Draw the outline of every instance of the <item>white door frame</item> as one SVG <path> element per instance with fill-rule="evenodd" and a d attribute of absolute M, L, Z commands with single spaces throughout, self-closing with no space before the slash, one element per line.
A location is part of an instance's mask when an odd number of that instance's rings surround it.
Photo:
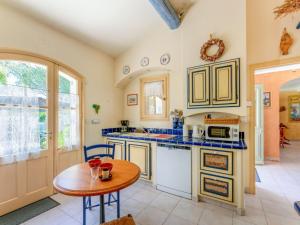
<path fill-rule="evenodd" d="M 256 101 L 255 108 L 255 158 L 255 164 L 259 165 L 264 164 L 264 98 L 263 100 L 264 96 L 263 97 L 264 92 L 264 88 L 263 84 L 256 84 L 255 87 L 255 103 Z"/>

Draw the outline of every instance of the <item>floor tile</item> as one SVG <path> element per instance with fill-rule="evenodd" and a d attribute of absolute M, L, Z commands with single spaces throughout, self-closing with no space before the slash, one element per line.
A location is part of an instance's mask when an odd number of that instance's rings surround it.
<path fill-rule="evenodd" d="M 265 213 L 261 210 L 256 209 L 252 208 L 247 208 L 246 211 L 246 215 L 244 216 L 240 216 L 235 213 L 234 214 L 234 218 L 241 221 L 247 222 L 251 224 L 252 223 L 256 225 L 267 225 L 266 216 L 265 218 Z"/>
<path fill-rule="evenodd" d="M 292 204 L 275 203 L 271 201 L 266 200 L 262 200 L 262 202 L 263 208 L 266 213 L 270 213 L 287 217 L 292 217 L 299 218 L 299 216 L 294 209 Z"/>
<path fill-rule="evenodd" d="M 134 216 L 138 215 L 145 207 L 146 209 L 147 204 L 144 203 L 134 199 L 129 199 L 121 203 L 121 210 L 126 214 L 132 214 Z"/>
<path fill-rule="evenodd" d="M 136 218 L 136 221 L 141 224 L 144 225 L 161 225 L 164 223 L 168 216 L 168 213 L 154 207 L 148 206 L 150 207 L 145 208 Z"/>
<path fill-rule="evenodd" d="M 193 223 L 198 223 L 199 220 L 204 210 L 204 208 L 199 207 L 196 205 L 191 203 L 183 202 L 185 201 L 180 201 L 176 207 L 172 212 L 171 216 L 174 215 L 186 220 L 187 220 Z"/>
<path fill-rule="evenodd" d="M 267 213 L 266 215 L 268 223 L 268 225 L 300 225 L 300 220 L 298 219 L 290 218 L 286 216 L 283 216 L 272 214 Z"/>
<path fill-rule="evenodd" d="M 158 208 L 169 213 L 170 212 L 175 208 L 179 201 L 180 200 L 176 199 L 164 194 L 162 194 L 157 197 L 153 202 L 152 200 L 151 206 L 154 207 Z"/>
<path fill-rule="evenodd" d="M 254 195 L 252 195 L 246 194 L 245 197 L 245 204 L 246 208 L 248 207 L 255 208 L 261 210 L 263 210 L 262 203 L 261 204 L 261 199 Z"/>
<path fill-rule="evenodd" d="M 173 215 L 174 216 L 170 216 L 164 224 L 165 225 L 197 225 L 197 223 L 194 223 L 190 221 L 186 220 L 183 219 L 177 216 Z"/>
<path fill-rule="evenodd" d="M 221 225 L 219 224 L 226 225 L 232 225 L 233 221 L 233 211 L 228 209 L 216 206 L 211 208 L 206 208 L 203 213 L 200 219 L 199 224 L 200 225 Z"/>
<path fill-rule="evenodd" d="M 137 200 L 146 204 L 150 204 L 156 197 L 158 197 L 159 194 L 158 193 L 146 190 L 143 190 L 137 193 L 132 196 L 133 199 Z"/>
<path fill-rule="evenodd" d="M 243 221 L 239 220 L 235 218 L 233 218 L 233 225 L 255 225 L 255 224 Z"/>

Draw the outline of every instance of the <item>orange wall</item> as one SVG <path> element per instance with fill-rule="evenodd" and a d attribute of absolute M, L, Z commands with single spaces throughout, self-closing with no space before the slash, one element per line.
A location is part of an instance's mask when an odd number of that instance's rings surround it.
<path fill-rule="evenodd" d="M 265 155 L 264 153 L 266 159 L 275 160 L 280 160 L 279 135 L 279 125 L 280 117 L 279 113 L 280 91 L 280 87 L 285 83 L 289 81 L 300 77 L 300 72 L 293 72 L 287 71 L 289 72 L 281 72 L 259 75 L 255 75 L 255 84 L 264 84 L 264 92 L 271 92 L 271 107 L 264 107 L 264 149 Z"/>

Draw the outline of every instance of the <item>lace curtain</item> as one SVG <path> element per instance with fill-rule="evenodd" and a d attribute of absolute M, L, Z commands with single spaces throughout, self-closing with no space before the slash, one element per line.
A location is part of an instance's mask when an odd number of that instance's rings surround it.
<path fill-rule="evenodd" d="M 59 70 L 59 89 L 58 98 L 59 104 L 58 121 L 59 125 L 58 129 L 58 148 L 68 150 L 78 149 L 80 143 L 79 110 L 78 81 L 72 77 L 65 73 Z"/>
<path fill-rule="evenodd" d="M 79 96 L 75 94 L 59 93 L 59 122 L 58 147 L 67 150 L 71 150 L 79 146 L 80 142 L 79 121 Z"/>
<path fill-rule="evenodd" d="M 36 153 L 37 156 L 40 151 L 48 149 L 48 100 L 47 67 L 43 65 L 33 63 L 14 60 L 0 60 L 0 157 L 7 159 L 17 156 L 17 160 L 26 159 L 29 154 Z M 57 143 L 59 148 L 71 150 L 78 147 L 80 143 L 80 131 L 78 83 L 76 79 L 69 75 L 59 71 L 58 106 L 58 122 L 58 138 Z"/>
<path fill-rule="evenodd" d="M 46 131 L 45 121 L 41 121 L 40 118 L 41 113 L 45 115 L 44 118 L 46 118 L 47 111 L 46 107 L 46 99 L 47 91 L 12 85 L 5 85 L 1 84 L 0 89 L 0 156 L 8 156 L 32 153 L 40 151 L 44 141 L 44 145 L 46 145 L 46 140 L 44 136 Z"/>
<path fill-rule="evenodd" d="M 163 82 L 161 81 L 156 81 L 154 82 L 145 83 L 144 85 L 144 89 L 145 105 L 145 114 L 148 115 L 158 115 L 162 114 L 162 108 L 163 88 Z"/>
<path fill-rule="evenodd" d="M 163 97 L 163 82 L 161 81 L 156 81 L 158 82 L 153 82 L 145 83 L 144 88 L 144 93 L 145 97 L 151 97 L 149 96 L 159 97 Z"/>

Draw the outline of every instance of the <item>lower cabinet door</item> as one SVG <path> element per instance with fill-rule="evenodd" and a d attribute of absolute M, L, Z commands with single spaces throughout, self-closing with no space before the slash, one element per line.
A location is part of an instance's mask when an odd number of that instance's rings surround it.
<path fill-rule="evenodd" d="M 107 140 L 107 144 L 113 145 L 114 143 L 115 147 L 115 159 L 124 160 L 125 160 L 125 154 L 126 142 L 121 140 L 109 139 Z M 111 152 L 107 152 L 110 154 L 111 154 Z M 111 149 L 108 150 L 111 151 Z"/>
<path fill-rule="evenodd" d="M 200 188 L 200 194 L 204 196 L 207 196 L 213 198 L 218 199 L 229 202 L 233 202 L 234 201 L 233 196 L 233 179 L 229 178 L 212 175 L 213 174 L 200 173 L 200 183 L 201 181 Z"/>
<path fill-rule="evenodd" d="M 233 175 L 233 165 L 234 159 L 233 152 L 216 150 L 215 151 L 210 149 L 201 149 L 200 156 L 200 169 L 203 170 L 220 173 L 231 175 Z"/>
<path fill-rule="evenodd" d="M 139 166 L 141 170 L 141 178 L 147 179 L 150 180 L 151 178 L 151 144 L 149 143 L 135 142 L 127 142 L 126 148 L 126 152 L 127 160 Z"/>

